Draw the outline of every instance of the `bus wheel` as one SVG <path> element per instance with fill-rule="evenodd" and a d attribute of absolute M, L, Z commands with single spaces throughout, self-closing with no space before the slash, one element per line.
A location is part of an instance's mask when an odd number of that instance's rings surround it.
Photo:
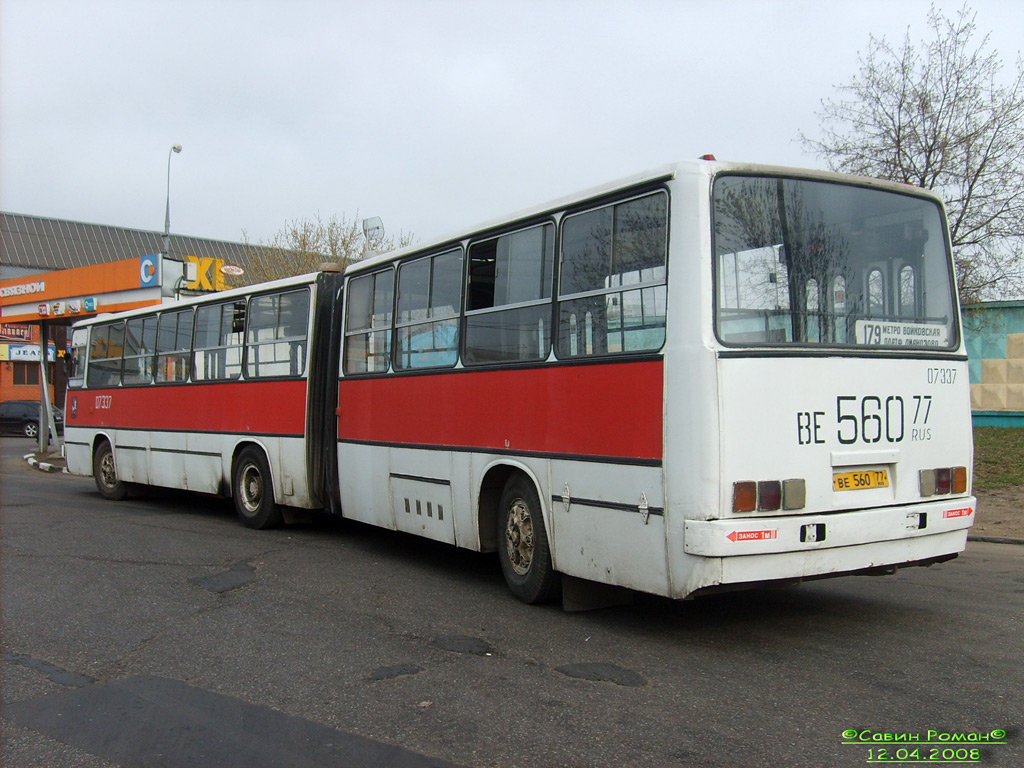
<path fill-rule="evenodd" d="M 274 500 L 273 486 L 268 462 L 263 452 L 256 447 L 248 447 L 241 452 L 235 462 L 233 480 L 233 493 L 236 510 L 240 519 L 246 526 L 257 529 L 273 528 L 281 525 L 283 521 L 281 512 Z"/>
<path fill-rule="evenodd" d="M 127 494 L 127 486 L 117 476 L 113 452 L 109 441 L 103 440 L 97 448 L 94 455 L 93 472 L 95 483 L 100 494 L 105 498 L 111 500 L 123 500 Z"/>
<path fill-rule="evenodd" d="M 559 575 L 554 571 L 542 515 L 540 501 L 533 483 L 523 475 L 518 474 L 510 478 L 504 489 L 500 503 L 499 558 L 507 585 L 517 598 L 529 604 L 548 602 L 558 597 L 560 582 Z"/>

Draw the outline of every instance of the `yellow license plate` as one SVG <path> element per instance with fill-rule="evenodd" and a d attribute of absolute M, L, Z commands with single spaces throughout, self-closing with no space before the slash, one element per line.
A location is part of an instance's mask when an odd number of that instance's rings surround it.
<path fill-rule="evenodd" d="M 842 473 L 833 474 L 833 491 L 859 490 L 889 487 L 888 470 L 865 470 Z"/>

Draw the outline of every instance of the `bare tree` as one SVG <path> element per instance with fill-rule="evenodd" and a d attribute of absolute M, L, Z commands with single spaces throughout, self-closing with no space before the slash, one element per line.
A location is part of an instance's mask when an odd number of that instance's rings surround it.
<path fill-rule="evenodd" d="M 945 200 L 962 300 L 967 301 L 1024 294 L 1024 68 L 1018 55 L 1014 77 L 1002 81 L 1003 64 L 997 52 L 991 50 L 988 34 L 977 41 L 976 14 L 965 4 L 952 20 L 932 6 L 928 16 L 930 38 L 913 45 L 908 31 L 900 47 L 871 35 L 866 52 L 859 55 L 860 71 L 848 84 L 837 86 L 838 98 L 822 100 L 820 140 L 801 135 L 803 146 L 826 159 L 830 169 L 893 180 L 935 190 Z"/>
<path fill-rule="evenodd" d="M 252 243 L 243 231 L 243 243 L 246 247 L 245 274 L 236 284 L 249 284 L 316 271 L 322 263 L 337 263 L 343 269 L 368 254 L 383 252 L 410 244 L 413 239 L 411 235 L 400 233 L 398 237 L 383 235 L 368 241 L 364 234 L 358 214 L 354 219 L 333 215 L 326 221 L 318 213 L 311 218 L 297 219 L 288 222 L 266 241 Z"/>

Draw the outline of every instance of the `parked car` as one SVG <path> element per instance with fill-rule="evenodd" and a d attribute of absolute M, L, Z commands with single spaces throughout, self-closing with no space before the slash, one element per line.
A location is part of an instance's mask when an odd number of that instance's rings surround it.
<path fill-rule="evenodd" d="M 27 400 L 0 401 L 0 429 L 5 433 L 17 433 L 32 438 L 38 437 L 40 426 L 46 418 L 40 416 L 40 402 Z M 55 426 L 58 435 L 63 435 L 64 429 L 64 418 L 62 410 L 53 405 Z"/>

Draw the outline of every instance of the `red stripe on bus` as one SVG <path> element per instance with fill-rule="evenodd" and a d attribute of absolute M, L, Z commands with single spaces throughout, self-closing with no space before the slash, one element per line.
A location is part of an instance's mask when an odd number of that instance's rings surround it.
<path fill-rule="evenodd" d="M 600 364 L 454 372 L 447 374 L 342 379 L 339 400 L 339 439 L 365 442 L 489 449 L 654 460 L 662 459 L 663 363 L 658 360 Z"/>
<path fill-rule="evenodd" d="M 196 384 L 80 390 L 68 390 L 66 424 L 70 427 L 96 427 L 226 433 L 283 434 L 301 435 L 305 432 L 306 380 L 290 380 L 286 381 L 246 381 L 212 384 Z"/>

